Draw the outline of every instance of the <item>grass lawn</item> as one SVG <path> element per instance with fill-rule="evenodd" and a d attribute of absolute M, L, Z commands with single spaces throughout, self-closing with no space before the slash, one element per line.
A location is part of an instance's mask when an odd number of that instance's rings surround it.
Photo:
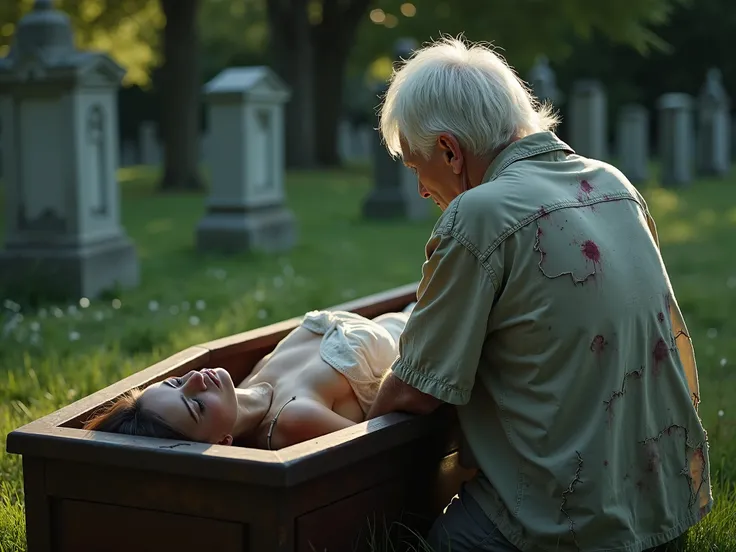
<path fill-rule="evenodd" d="M 298 218 L 300 242 L 293 251 L 275 256 L 253 255 L 230 257 L 196 254 L 193 247 L 195 225 L 204 212 L 204 194 L 156 195 L 153 191 L 154 172 L 143 169 L 121 170 L 123 224 L 137 246 L 142 268 L 141 287 L 93 301 L 85 308 L 78 304 L 42 304 L 35 308 L 22 308 L 18 317 L 12 302 L 0 311 L 0 551 L 25 550 L 24 516 L 20 457 L 4 453 L 6 433 L 193 344 L 238 332 L 420 279 L 425 243 L 435 219 L 417 223 L 364 221 L 360 216 L 360 203 L 370 187 L 370 173 L 364 170 L 288 174 L 288 202 Z M 695 344 L 701 379 L 701 414 L 709 434 L 717 507 L 689 535 L 688 551 L 736 551 L 736 493 L 736 319 L 731 315 L 736 309 L 736 174 L 728 181 L 702 181 L 678 193 L 650 185 L 643 188 L 657 222 L 665 261 Z"/>

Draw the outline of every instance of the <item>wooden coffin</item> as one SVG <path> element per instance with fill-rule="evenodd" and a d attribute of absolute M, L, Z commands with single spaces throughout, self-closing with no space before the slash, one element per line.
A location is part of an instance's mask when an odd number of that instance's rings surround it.
<path fill-rule="evenodd" d="M 297 318 L 192 347 L 8 434 L 7 451 L 22 455 L 29 552 L 98 550 L 113 551 L 268 551 L 331 552 L 384 549 L 370 544 L 372 532 L 377 543 L 383 541 L 388 528 L 395 537 L 408 527 L 422 535 L 471 473 L 458 465 L 458 430 L 452 409 L 445 407 L 428 416 L 414 416 L 396 413 L 277 451 L 194 443 L 84 431 L 80 426 L 94 410 L 129 390 L 209 365 L 227 368 L 236 384 L 300 322 Z M 415 299 L 416 283 L 331 308 L 353 311 L 370 318 L 403 308 Z"/>

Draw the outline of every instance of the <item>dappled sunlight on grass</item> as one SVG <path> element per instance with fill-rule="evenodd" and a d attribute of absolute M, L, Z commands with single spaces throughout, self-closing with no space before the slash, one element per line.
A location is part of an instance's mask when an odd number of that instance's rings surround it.
<path fill-rule="evenodd" d="M 694 240 L 697 234 L 693 223 L 681 220 L 678 220 L 671 223 L 664 228 L 664 230 L 659 232 L 660 245 L 669 244 L 675 244 L 689 242 Z"/>
<path fill-rule="evenodd" d="M 287 175 L 288 204 L 298 219 L 298 243 L 293 250 L 275 255 L 253 253 L 228 256 L 195 251 L 195 227 L 205 212 L 206 192 L 155 194 L 154 190 L 160 170 L 140 167 L 121 169 L 122 225 L 137 245 L 143 279 L 139 289 L 107 294 L 88 303 L 45 304 L 36 311 L 11 304 L 0 311 L 0 482 L 0 545 L 17 542 L 23 520 L 20 458 L 3 453 L 6 432 L 72 402 L 189 346 L 296 316 L 307 312 L 421 279 L 424 248 L 438 211 L 422 222 L 368 221 L 361 217 L 361 202 L 371 187 L 371 169 L 357 165 L 345 171 L 308 171 Z M 736 476 L 736 409 L 736 321 L 736 183 L 707 180 L 682 190 L 663 189 L 654 184 L 641 187 L 658 226 L 663 256 L 695 346 L 700 375 L 701 399 L 700 412 L 710 435 L 712 464 L 725 483 L 718 483 L 716 510 L 694 531 L 688 551 L 714 550 L 711 545 L 717 541 L 720 550 L 736 550 L 725 545 L 727 532 L 736 517 L 736 497 L 727 494 Z"/>
<path fill-rule="evenodd" d="M 728 212 L 726 217 L 729 223 L 733 224 L 731 225 L 736 225 L 736 208 L 733 208 Z"/>
<path fill-rule="evenodd" d="M 673 190 L 657 187 L 650 189 L 647 199 L 650 209 L 655 212 L 660 216 L 667 216 L 677 212 L 680 204 L 680 198 Z"/>
<path fill-rule="evenodd" d="M 145 229 L 150 234 L 155 234 L 166 233 L 170 232 L 174 230 L 174 221 L 171 217 L 166 219 L 160 219 L 154 220 L 146 224 Z"/>

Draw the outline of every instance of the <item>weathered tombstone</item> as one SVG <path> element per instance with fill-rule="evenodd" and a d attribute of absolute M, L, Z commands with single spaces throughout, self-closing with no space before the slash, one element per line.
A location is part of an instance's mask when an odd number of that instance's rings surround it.
<path fill-rule="evenodd" d="M 139 164 L 138 148 L 135 142 L 131 140 L 126 140 L 122 142 L 119 167 L 131 167 Z"/>
<path fill-rule="evenodd" d="M 372 144 L 374 187 L 363 203 L 363 217 L 375 219 L 404 218 L 411 220 L 418 220 L 426 218 L 429 214 L 430 202 L 419 195 L 417 178 L 413 171 L 406 167 L 401 160 L 392 158 L 387 151 L 383 143 L 379 132 L 372 131 Z M 407 39 L 397 42 L 395 50 L 395 57 L 406 59 L 416 46 L 415 42 Z M 383 98 L 388 86 L 385 82 L 376 88 L 376 95 Z"/>
<path fill-rule="evenodd" d="M 340 120 L 338 127 L 338 152 L 342 162 L 347 162 L 352 161 L 352 124 L 350 120 L 346 118 Z"/>
<path fill-rule="evenodd" d="M 692 179 L 693 149 L 693 101 L 690 95 L 682 93 L 669 93 L 660 97 L 657 103 L 658 115 L 658 132 L 659 152 L 661 167 L 661 179 L 664 186 L 681 186 L 689 183 Z"/>
<path fill-rule="evenodd" d="M 157 166 L 161 164 L 162 160 L 162 150 L 158 135 L 158 125 L 152 121 L 144 121 L 140 124 L 139 131 L 139 141 L 141 156 L 141 164 L 149 166 Z"/>
<path fill-rule="evenodd" d="M 367 161 L 371 159 L 372 155 L 372 147 L 373 137 L 376 132 L 376 130 L 367 124 L 359 124 L 355 132 L 357 145 L 357 157 L 361 160 Z"/>
<path fill-rule="evenodd" d="M 727 174 L 730 168 L 731 131 L 730 108 L 730 100 L 723 85 L 721 71 L 715 68 L 708 70 L 706 81 L 700 92 L 698 101 L 697 166 L 699 174 L 720 176 Z"/>
<path fill-rule="evenodd" d="M 285 201 L 284 172 L 285 161 L 284 106 L 292 94 L 278 76 L 267 67 L 227 68 L 204 86 L 209 112 L 209 136 L 208 151 L 211 179 L 211 190 L 207 205 L 207 212 L 196 228 L 197 247 L 202 251 L 241 252 L 257 249 L 265 251 L 279 251 L 291 248 L 296 243 L 296 222 Z"/>
<path fill-rule="evenodd" d="M 649 146 L 649 116 L 645 107 L 637 104 L 629 104 L 622 107 L 619 114 L 617 132 L 618 165 L 620 169 L 632 183 L 644 182 L 648 178 Z"/>
<path fill-rule="evenodd" d="M 51 0 L 37 0 L 32 11 L 19 22 L 8 57 L 0 59 L 0 110 L 5 136 L 3 153 L 6 176 L 6 219 L 7 229 L 5 249 L 0 252 L 0 279 L 10 286 L 23 286 L 24 290 L 78 297 L 93 297 L 112 286 L 131 287 L 139 283 L 139 268 L 135 248 L 120 225 L 119 194 L 116 177 L 118 158 L 117 92 L 125 71 L 105 54 L 75 50 L 71 26 L 67 15 L 53 9 Z"/>
<path fill-rule="evenodd" d="M 535 64 L 530 71 L 528 78 L 528 82 L 534 94 L 539 101 L 544 102 L 548 102 L 555 105 L 560 105 L 562 100 L 562 96 L 560 91 L 557 87 L 556 78 L 554 72 L 549 65 L 548 57 L 544 56 L 539 56 Z"/>
<path fill-rule="evenodd" d="M 574 83 L 570 109 L 570 144 L 578 154 L 595 159 L 603 160 L 607 159 L 607 100 L 605 91 L 601 83 L 596 80 L 581 80 Z"/>

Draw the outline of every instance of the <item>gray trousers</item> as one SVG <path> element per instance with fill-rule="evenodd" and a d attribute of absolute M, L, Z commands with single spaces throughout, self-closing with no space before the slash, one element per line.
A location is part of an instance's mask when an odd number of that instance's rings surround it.
<path fill-rule="evenodd" d="M 452 499 L 445 512 L 436 519 L 427 537 L 427 542 L 434 552 L 518 552 L 520 551 L 505 538 L 477 503 L 466 491 L 463 484 L 458 496 Z M 668 543 L 651 549 L 644 552 L 682 552 L 685 548 L 685 534 Z"/>

